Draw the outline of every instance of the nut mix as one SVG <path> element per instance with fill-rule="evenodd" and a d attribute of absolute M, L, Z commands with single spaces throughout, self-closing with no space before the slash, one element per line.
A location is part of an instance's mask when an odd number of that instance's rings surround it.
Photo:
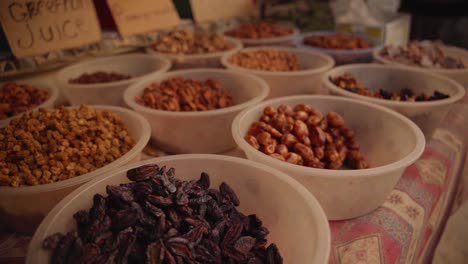
<path fill-rule="evenodd" d="M 71 231 L 66 234 L 56 233 L 43 240 L 43 247 L 53 251 L 50 263 L 165 263 L 169 264 L 184 263 L 253 263 L 282 264 L 282 258 L 275 243 L 267 246 L 266 236 L 270 233 L 255 214 L 246 216 L 237 210 L 240 201 L 230 186 L 224 182 L 219 186 L 219 190 L 211 188 L 209 175 L 202 172 L 199 181 L 183 181 L 175 178 L 175 168 L 168 169 L 155 165 L 147 165 L 127 171 L 127 176 L 131 182 L 114 186 L 106 186 L 107 198 L 99 194 L 94 195 L 92 208 L 88 211 L 82 210 L 74 214 L 77 231 Z"/>
<path fill-rule="evenodd" d="M 257 70 L 272 71 L 297 71 L 302 69 L 299 60 L 296 55 L 287 51 L 278 50 L 274 49 L 260 49 L 262 50 L 248 51 L 240 51 L 230 56 L 229 61 L 231 63 L 241 67 L 246 68 Z"/>
<path fill-rule="evenodd" d="M 368 88 L 362 83 L 355 78 L 351 74 L 347 73 L 342 75 L 334 77 L 330 77 L 330 81 L 334 83 L 337 86 L 351 92 L 366 96 L 397 101 L 405 101 L 409 102 L 428 101 L 439 100 L 448 98 L 450 96 L 438 91 L 434 91 L 433 95 L 429 96 L 423 93 L 416 95 L 412 90 L 408 88 L 404 88 L 397 92 L 391 92 L 381 89 L 377 91 L 372 90 Z"/>
<path fill-rule="evenodd" d="M 154 50 L 162 53 L 179 54 L 201 54 L 218 52 L 230 50 L 235 46 L 227 40 L 221 35 L 213 33 L 199 32 L 194 33 L 183 30 L 176 30 L 165 33 L 162 33 L 156 42 L 151 46 Z"/>
<path fill-rule="evenodd" d="M 150 108 L 169 111 L 203 111 L 224 108 L 233 105 L 233 100 L 228 91 L 222 88 L 221 83 L 210 79 L 203 81 L 188 79 L 181 77 L 177 77 L 166 80 L 158 84 L 154 83 L 145 88 L 142 95 L 136 97 L 136 102 Z"/>
<path fill-rule="evenodd" d="M 130 79 L 133 76 L 118 73 L 110 72 L 96 71 L 98 72 L 90 73 L 84 73 L 82 74 L 78 77 L 74 79 L 70 79 L 68 83 L 81 84 L 87 84 L 102 83 L 113 82 Z"/>
<path fill-rule="evenodd" d="M 19 84 L 12 82 L 6 82 L 0 90 L 0 120 L 4 119 L 9 118 L 18 114 L 32 109 L 38 106 L 46 101 L 50 96 L 48 91 L 40 89 L 38 89 L 26 84 Z"/>
<path fill-rule="evenodd" d="M 339 34 L 334 34 L 332 35 L 318 35 L 308 36 L 303 39 L 303 44 L 310 46 L 327 49 L 349 50 L 362 49 L 369 48 L 373 46 L 371 43 L 369 43 L 361 38 L 356 36 L 352 36 Z"/>
<path fill-rule="evenodd" d="M 256 149 L 276 159 L 294 164 L 317 168 L 336 169 L 340 169 L 344 164 L 353 169 L 364 169 L 369 168 L 368 162 L 360 151 L 360 147 L 352 129 L 346 127 L 342 116 L 335 112 L 329 112 L 326 116 L 318 110 L 309 105 L 303 104 L 298 104 L 293 108 L 287 105 L 281 105 L 276 109 L 270 105 L 266 107 L 259 121 L 252 124 L 245 138 L 248 143 Z"/>
<path fill-rule="evenodd" d="M 441 48 L 443 44 L 439 42 L 423 41 L 412 41 L 405 46 L 401 47 L 397 46 L 386 46 L 380 51 L 380 55 L 386 58 L 400 63 L 427 68 L 458 69 L 462 69 L 466 67 L 460 58 L 454 58 L 447 55 L 444 52 Z"/>
<path fill-rule="evenodd" d="M 9 186 L 16 187 L 30 185 L 46 184 L 68 179 L 93 171 L 115 160 L 123 155 L 133 147 L 134 141 L 128 134 L 127 128 L 121 119 L 108 111 L 101 111 L 85 105 L 75 109 L 61 108 L 51 110 L 41 109 L 37 111 L 29 112 L 16 119 L 12 120 L 6 127 L 0 129 L 0 186 Z"/>
<path fill-rule="evenodd" d="M 254 23 L 244 24 L 234 29 L 225 32 L 225 35 L 232 37 L 238 38 L 255 39 L 261 39 L 279 37 L 285 36 L 293 34 L 293 28 L 279 25 L 269 22 L 264 21 L 260 21 Z"/>

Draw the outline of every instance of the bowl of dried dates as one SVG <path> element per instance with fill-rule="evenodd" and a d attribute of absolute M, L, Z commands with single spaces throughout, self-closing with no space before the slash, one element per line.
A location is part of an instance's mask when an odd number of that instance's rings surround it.
<path fill-rule="evenodd" d="M 405 68 L 395 65 L 369 64 L 353 64 L 355 65 L 339 66 L 329 71 L 323 78 L 322 84 L 333 94 L 357 99 L 381 105 L 394 110 L 408 117 L 418 125 L 427 137 L 425 138 L 430 138 L 435 129 L 437 128 L 452 106 L 463 98 L 465 94 L 465 90 L 462 85 L 451 79 L 441 75 L 428 72 L 424 72 L 416 69 Z"/>
<path fill-rule="evenodd" d="M 128 54 L 88 60 L 71 65 L 62 69 L 56 73 L 55 78 L 56 83 L 63 93 L 69 102 L 73 105 L 87 104 L 123 106 L 122 95 L 124 90 L 131 84 L 151 73 L 162 73 L 168 71 L 171 66 L 170 61 L 162 56 L 143 54 Z"/>
<path fill-rule="evenodd" d="M 177 29 L 161 33 L 156 40 L 146 51 L 150 54 L 157 54 L 165 57 L 171 60 L 173 70 L 178 69 L 205 68 L 221 68 L 220 59 L 227 52 L 238 50 L 242 47 L 242 43 L 234 39 L 229 39 L 220 34 L 216 33 L 196 30 Z"/>
<path fill-rule="evenodd" d="M 327 263 L 330 251 L 330 230 L 324 213 L 317 201 L 301 184 L 282 173 L 267 166 L 243 159 L 218 155 L 191 154 L 151 159 L 118 169 L 77 189 L 60 202 L 41 223 L 30 243 L 26 263 L 266 263 L 270 264 L 293 263 Z"/>
<path fill-rule="evenodd" d="M 305 33 L 295 39 L 295 46 L 299 48 L 313 50 L 323 52 L 333 57 L 337 65 L 365 62 L 371 62 L 373 58 L 373 51 L 377 45 L 377 41 L 368 37 L 354 34 L 349 34 L 334 32 L 315 32 L 311 33 Z"/>
<path fill-rule="evenodd" d="M 446 76 L 455 80 L 462 84 L 468 90 L 468 50 L 452 46 L 448 46 L 439 41 L 432 41 L 428 40 L 420 41 L 414 40 L 403 46 L 385 46 L 374 50 L 374 57 L 375 61 L 385 64 L 396 65 L 408 68 L 418 69 L 427 72 L 445 75 Z"/>
<path fill-rule="evenodd" d="M 124 108 L 108 106 L 78 106 L 76 107 L 62 107 L 54 109 L 40 109 L 26 113 L 10 121 L 8 125 L 0 129 L 0 225 L 5 228 L 25 233 L 32 233 L 43 218 L 62 198 L 75 189 L 86 182 L 99 177 L 118 167 L 140 160 L 140 153 L 149 141 L 150 135 L 150 127 L 147 121 L 139 114 Z"/>
<path fill-rule="evenodd" d="M 299 34 L 299 30 L 291 25 L 286 25 L 268 21 L 254 21 L 256 22 L 243 23 L 230 28 L 224 32 L 224 35 L 230 38 L 238 40 L 242 42 L 246 46 L 254 46 L 277 45 L 285 45 L 292 44 L 292 42 Z"/>
<path fill-rule="evenodd" d="M 252 47 L 242 49 L 239 51 L 228 53 L 221 58 L 222 64 L 229 70 L 256 75 L 266 81 L 270 87 L 270 91 L 269 98 L 300 94 L 314 94 L 319 93 L 321 88 L 320 81 L 323 74 L 334 66 L 334 60 L 328 55 L 317 52 L 295 48 L 281 47 Z"/>
<path fill-rule="evenodd" d="M 352 218 L 367 214 L 381 205 L 402 175 L 403 171 L 420 157 L 425 147 L 425 139 L 423 133 L 412 121 L 400 114 L 387 108 L 361 101 L 336 96 L 300 95 L 267 100 L 240 113 L 235 119 L 232 126 L 233 137 L 238 145 L 245 153 L 248 159 L 265 164 L 284 172 L 302 183 L 319 201 L 329 220 L 339 220 Z"/>
<path fill-rule="evenodd" d="M 41 108 L 53 108 L 59 95 L 57 87 L 44 81 L 34 80 L 23 80 L 21 81 L 13 81 L 0 83 L 0 128 L 6 126 L 13 118 L 17 117 L 23 113 Z"/>
<path fill-rule="evenodd" d="M 157 148 L 169 153 L 219 153 L 227 151 L 235 147 L 235 143 L 230 132 L 232 120 L 239 112 L 264 100 L 268 94 L 269 90 L 268 85 L 261 79 L 252 75 L 219 69 L 194 69 L 173 71 L 161 75 L 159 74 L 151 75 L 129 87 L 124 94 L 124 100 L 129 107 L 143 115 L 150 123 L 152 130 L 152 142 Z"/>

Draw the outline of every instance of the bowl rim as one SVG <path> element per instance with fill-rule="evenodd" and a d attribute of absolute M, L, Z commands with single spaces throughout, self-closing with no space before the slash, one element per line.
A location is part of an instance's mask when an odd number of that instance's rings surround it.
<path fill-rule="evenodd" d="M 141 79 L 149 74 L 156 73 L 161 73 L 166 72 L 172 67 L 172 63 L 169 59 L 164 57 L 157 54 L 151 54 L 132 53 L 128 54 L 118 55 L 113 56 L 92 58 L 88 60 L 84 60 L 61 69 L 54 74 L 54 79 L 57 84 L 64 87 L 65 90 L 69 88 L 81 89 L 110 88 L 116 86 L 127 86 Z M 102 83 L 89 83 L 85 84 L 77 83 L 68 83 L 69 80 L 65 80 L 63 76 L 70 71 L 77 69 L 84 68 L 83 74 L 86 72 L 86 67 L 82 67 L 91 64 L 102 64 L 104 69 L 106 65 L 109 61 L 118 60 L 122 60 L 121 64 L 122 63 L 129 63 L 125 60 L 132 59 L 132 58 L 149 60 L 162 62 L 162 66 L 157 70 L 148 72 L 142 75 L 134 76 L 129 79 L 122 80 Z"/>
<path fill-rule="evenodd" d="M 179 160 L 219 160 L 251 167 L 257 170 L 263 170 L 284 183 L 288 184 L 301 196 L 311 212 L 318 219 L 315 222 L 318 228 L 317 231 L 318 237 L 316 245 L 317 255 L 316 259 L 317 263 L 325 263 L 329 258 L 331 243 L 331 234 L 329 224 L 327 218 L 323 209 L 313 194 L 309 192 L 306 188 L 297 181 L 279 170 L 273 168 L 253 161 L 241 158 L 222 155 L 208 154 L 183 154 L 177 155 L 153 158 L 124 166 L 116 169 L 106 175 L 106 176 L 94 179 L 86 183 L 70 193 L 57 204 L 47 215 L 36 230 L 30 242 L 30 245 L 38 245 L 42 244 L 42 240 L 50 231 L 50 223 L 60 216 L 63 209 L 72 204 L 74 199 L 78 199 L 83 193 L 87 192 L 89 188 L 130 169 L 148 164 L 156 164 L 160 162 L 164 162 L 170 160 L 178 161 Z M 33 263 L 34 259 L 34 252 L 31 250 L 32 246 L 29 246 L 25 263 Z"/>
<path fill-rule="evenodd" d="M 284 51 L 288 52 L 293 53 L 297 56 L 300 56 L 300 54 L 305 54 L 321 58 L 325 61 L 323 65 L 318 67 L 306 69 L 295 71 L 276 71 L 258 70 L 246 68 L 239 66 L 229 62 L 229 58 L 233 55 L 239 51 L 235 51 L 228 53 L 221 57 L 221 62 L 223 66 L 230 70 L 241 71 L 249 73 L 262 75 L 266 76 L 268 75 L 286 77 L 291 77 L 303 75 L 322 73 L 329 70 L 335 66 L 335 61 L 330 55 L 320 52 L 316 51 L 297 48 L 293 47 L 273 46 L 260 46 L 258 47 L 249 47 L 240 49 L 239 52 L 253 52 L 257 50 L 266 50 L 270 49 Z"/>
<path fill-rule="evenodd" d="M 406 117 L 388 108 L 371 103 L 354 99 L 336 96 L 324 95 L 296 95 L 267 100 L 263 102 L 243 111 L 236 116 L 232 124 L 232 131 L 233 137 L 237 145 L 244 151 L 248 151 L 261 160 L 268 161 L 277 161 L 275 168 L 282 169 L 286 169 L 289 171 L 296 171 L 304 175 L 310 174 L 310 177 L 337 178 L 347 179 L 348 178 L 363 178 L 376 177 L 392 171 L 405 168 L 413 163 L 423 154 L 425 147 L 425 137 L 422 131 L 416 124 Z M 383 112 L 388 115 L 391 115 L 406 124 L 416 138 L 415 147 L 406 155 L 401 159 L 391 163 L 376 167 L 372 167 L 367 169 L 343 170 L 335 170 L 314 168 L 293 164 L 286 162 L 280 162 L 273 158 L 257 150 L 247 143 L 240 131 L 240 124 L 246 116 L 274 103 L 283 103 L 288 104 L 289 101 L 293 101 L 298 99 L 305 100 L 324 100 L 332 102 L 335 101 L 343 101 L 349 104 L 357 104 L 365 106 L 371 109 Z"/>
<path fill-rule="evenodd" d="M 3 195 L 15 196 L 28 195 L 35 193 L 48 192 L 66 188 L 87 182 L 91 180 L 100 178 L 102 175 L 107 173 L 114 168 L 109 165 L 120 166 L 134 158 L 134 153 L 138 153 L 141 152 L 148 142 L 150 138 L 150 130 L 151 130 L 149 122 L 142 116 L 136 112 L 122 107 L 103 105 L 89 105 L 92 107 L 99 110 L 107 110 L 119 116 L 119 113 L 124 113 L 130 115 L 133 119 L 137 120 L 142 128 L 142 136 L 137 139 L 135 138 L 136 143 L 129 151 L 114 161 L 92 171 L 72 178 L 51 183 L 31 186 L 12 187 L 10 186 L 0 186 L 0 193 Z M 66 108 L 76 109 L 81 106 L 71 106 Z"/>
<path fill-rule="evenodd" d="M 363 64 L 350 64 L 336 67 L 326 73 L 322 78 L 322 82 L 328 90 L 338 93 L 339 95 L 375 103 L 389 107 L 394 107 L 401 106 L 415 108 L 437 106 L 452 104 L 460 100 L 464 97 L 466 92 L 464 87 L 460 84 L 452 79 L 443 75 L 412 69 L 404 68 L 398 65 L 390 65 L 373 63 L 367 64 L 361 63 Z M 404 72 L 410 72 L 415 75 L 421 75 L 428 79 L 437 79 L 442 81 L 455 88 L 456 92 L 447 98 L 433 101 L 410 102 L 404 101 L 394 101 L 386 99 L 376 98 L 362 95 L 348 91 L 337 86 L 328 78 L 340 71 L 345 72 L 349 69 L 369 69 L 371 68 L 375 68 L 387 70 L 387 72 L 395 71 Z"/>
<path fill-rule="evenodd" d="M 136 111 L 147 114 L 155 114 L 178 117 L 192 117 L 215 116 L 222 115 L 238 111 L 261 102 L 268 96 L 270 89 L 266 81 L 254 75 L 240 72 L 231 71 L 224 69 L 200 68 L 195 69 L 188 69 L 171 71 L 161 74 L 152 74 L 129 86 L 123 93 L 123 100 L 130 108 Z M 188 111 L 180 112 L 161 110 L 155 109 L 138 104 L 135 99 L 131 94 L 135 93 L 139 90 L 143 90 L 148 85 L 152 83 L 157 83 L 170 78 L 182 76 L 189 73 L 202 74 L 209 74 L 213 76 L 219 74 L 234 75 L 246 77 L 257 83 L 260 88 L 260 93 L 248 100 L 228 107 L 218 109 L 203 111 Z"/>
<path fill-rule="evenodd" d="M 152 54 L 165 57 L 166 58 L 172 60 L 183 60 L 210 59 L 214 59 L 222 56 L 226 53 L 232 52 L 240 50 L 243 46 L 242 42 L 238 40 L 226 37 L 222 35 L 223 38 L 234 45 L 232 48 L 224 51 L 220 51 L 208 53 L 196 54 L 188 54 L 178 53 L 180 54 L 165 53 L 154 50 L 152 46 L 154 43 L 151 44 L 145 49 L 147 54 Z M 176 64 L 178 63 L 173 63 Z"/>
<path fill-rule="evenodd" d="M 47 83 L 46 81 L 37 79 L 24 79 L 26 80 L 10 81 L 1 82 L 2 88 L 5 83 L 9 82 L 13 82 L 19 84 L 26 84 L 31 86 L 37 89 L 45 90 L 49 92 L 49 98 L 37 106 L 24 112 L 19 113 L 13 116 L 0 120 L 0 128 L 7 126 L 10 121 L 21 116 L 22 114 L 37 110 L 40 108 L 44 108 L 44 105 L 50 105 L 49 109 L 50 108 L 54 107 L 59 95 L 59 91 L 57 87 L 52 83 Z"/>
<path fill-rule="evenodd" d="M 287 35 L 275 37 L 261 38 L 257 39 L 251 38 L 240 38 L 227 35 L 226 34 L 227 32 L 240 26 L 241 25 L 239 25 L 225 29 L 227 30 L 222 31 L 222 35 L 229 39 L 239 40 L 240 41 L 244 44 L 251 45 L 265 45 L 284 42 L 291 41 L 292 41 L 300 35 L 300 32 L 298 28 L 292 25 L 290 25 L 282 23 L 275 23 L 277 24 L 292 29 L 293 31 L 292 33 Z"/>
<path fill-rule="evenodd" d="M 426 68 L 418 66 L 405 64 L 394 60 L 388 59 L 380 55 L 380 53 L 386 46 L 381 46 L 373 51 L 373 58 L 378 62 L 389 65 L 397 65 L 409 69 L 413 69 L 428 72 L 442 74 L 468 74 L 468 65 L 465 65 L 465 68 L 457 69 L 448 69 L 430 68 Z M 448 50 L 459 53 L 464 53 L 468 58 L 468 51 L 464 49 L 458 47 L 452 46 L 443 46 L 440 48 L 444 51 Z"/>

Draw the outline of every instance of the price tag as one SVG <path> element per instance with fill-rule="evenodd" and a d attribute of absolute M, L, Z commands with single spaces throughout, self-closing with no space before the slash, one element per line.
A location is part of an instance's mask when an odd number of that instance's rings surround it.
<path fill-rule="evenodd" d="M 125 37 L 126 36 L 135 35 L 172 27 L 179 25 L 180 19 L 176 10 L 171 0 L 107 0 L 108 5 L 121 35 Z"/>
<path fill-rule="evenodd" d="M 190 0 L 192 11 L 194 18 L 197 22 L 211 21 L 231 18 L 236 17 L 248 16 L 257 15 L 258 12 L 253 0 Z"/>
<path fill-rule="evenodd" d="M 0 0 L 0 20 L 4 31 L 13 54 L 18 58 L 39 55 L 52 51 L 76 47 L 99 41 L 101 37 L 101 32 L 95 9 L 92 0 L 31 0 L 27 1 L 21 0 Z"/>

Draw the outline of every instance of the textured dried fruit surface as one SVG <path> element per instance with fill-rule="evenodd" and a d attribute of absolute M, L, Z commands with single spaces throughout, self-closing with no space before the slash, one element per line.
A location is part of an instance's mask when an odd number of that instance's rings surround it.
<path fill-rule="evenodd" d="M 276 108 L 269 106 L 265 107 L 263 114 L 259 119 L 268 121 L 253 122 L 245 138 L 248 143 L 256 149 L 278 160 L 283 161 L 297 165 L 302 165 L 315 168 L 340 169 L 345 165 L 349 168 L 354 169 L 364 169 L 369 168 L 369 164 L 361 151 L 353 130 L 346 127 L 345 122 L 342 116 L 335 112 L 330 112 L 325 115 L 310 105 L 303 104 L 299 104 L 294 107 L 282 104 Z"/>
<path fill-rule="evenodd" d="M 6 82 L 0 90 L 0 120 L 8 118 L 18 114 L 29 110 L 38 106 L 47 100 L 50 96 L 48 91 L 40 89 L 38 89 L 26 84 L 20 84 L 12 82 Z"/>
<path fill-rule="evenodd" d="M 13 120 L 5 127 L 0 129 L 0 186 L 11 186 L 16 187 L 30 185 L 35 185 L 51 183 L 76 177 L 104 166 L 119 158 L 130 150 L 136 144 L 129 134 L 126 125 L 119 117 L 108 111 L 98 110 L 89 106 L 83 106 L 73 109 L 69 108 L 43 109 L 27 113 Z"/>
<path fill-rule="evenodd" d="M 303 39 L 303 44 L 310 46 L 327 49 L 349 50 L 370 48 L 374 45 L 366 41 L 361 38 L 356 36 L 337 34 L 332 34 L 330 35 L 318 35 L 308 36 Z"/>
<path fill-rule="evenodd" d="M 246 68 L 257 70 L 272 71 L 297 71 L 303 69 L 297 56 L 293 53 L 286 51 L 269 48 L 267 49 L 263 49 L 251 51 L 239 51 L 234 54 L 229 58 L 229 62 L 236 65 L 241 67 Z"/>
<path fill-rule="evenodd" d="M 285 26 L 266 21 L 259 21 L 253 23 L 243 24 L 231 30 L 225 32 L 225 35 L 237 38 L 256 39 L 261 39 L 279 37 L 285 36 L 293 34 L 293 28 Z"/>
<path fill-rule="evenodd" d="M 202 54 L 226 51 L 234 48 L 234 45 L 221 35 L 213 33 L 203 32 L 191 32 L 184 30 L 174 30 L 160 35 L 157 40 L 152 46 L 154 50 L 162 53 L 179 54 Z"/>
<path fill-rule="evenodd" d="M 412 90 L 408 88 L 403 88 L 396 92 L 392 92 L 385 90 L 381 89 L 377 90 L 370 89 L 357 79 L 351 74 L 345 72 L 345 74 L 336 76 L 334 77 L 330 76 L 330 81 L 339 87 L 345 90 L 365 96 L 396 101 L 416 102 L 421 101 L 431 101 L 444 99 L 449 98 L 449 95 L 443 93 L 436 90 L 429 96 L 423 93 L 417 94 Z"/>
<path fill-rule="evenodd" d="M 135 98 L 136 102 L 150 108 L 168 111 L 202 111 L 218 109 L 228 107 L 234 104 L 232 97 L 228 91 L 222 87 L 221 83 L 211 79 L 201 81 L 180 77 L 176 77 L 164 81 L 160 83 L 154 83 L 145 88 L 142 95 Z"/>
<path fill-rule="evenodd" d="M 77 77 L 69 80 L 69 83 L 80 84 L 85 84 L 102 83 L 113 82 L 130 79 L 133 76 L 113 72 L 97 71 L 98 72 L 88 73 L 84 73 Z"/>
<path fill-rule="evenodd" d="M 53 250 L 50 263 L 156 263 L 160 264 L 175 263 L 199 264 L 210 263 L 224 263 L 243 264 L 256 263 L 281 264 L 283 260 L 275 243 L 267 246 L 266 236 L 270 233 L 256 215 L 244 215 L 236 209 L 240 202 L 233 189 L 226 182 L 220 185 L 219 190 L 210 188 L 210 180 L 208 174 L 202 172 L 199 181 L 184 181 L 177 179 L 173 168 L 160 167 L 153 164 L 133 169 L 127 172 L 127 177 L 132 181 L 118 186 L 107 186 L 107 198 L 97 193 L 94 197 L 92 208 L 88 211 L 78 211 L 74 216 L 77 231 L 65 234 L 55 233 L 43 241 L 43 247 L 48 250 Z"/>

